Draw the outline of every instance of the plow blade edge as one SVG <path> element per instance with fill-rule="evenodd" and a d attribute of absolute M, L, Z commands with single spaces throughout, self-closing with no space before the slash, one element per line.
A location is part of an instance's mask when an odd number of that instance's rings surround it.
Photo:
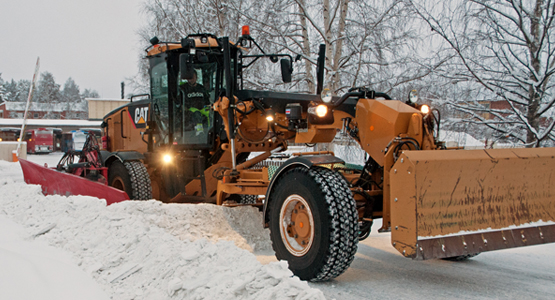
<path fill-rule="evenodd" d="M 41 166 L 23 159 L 18 159 L 22 168 L 24 179 L 27 184 L 34 184 L 41 185 L 43 194 L 48 195 L 64 195 L 62 196 L 78 195 L 91 196 L 99 198 L 106 199 L 108 205 L 130 199 L 125 192 L 100 183 L 91 181 L 81 177 L 66 173 L 56 171 L 52 169 Z"/>
<path fill-rule="evenodd" d="M 555 148 L 535 148 L 530 149 L 453 150 L 435 151 L 405 151 L 395 163 L 390 174 L 392 243 L 395 248 L 405 256 L 420 259 L 443 258 L 460 256 L 495 250 L 555 242 Z"/>

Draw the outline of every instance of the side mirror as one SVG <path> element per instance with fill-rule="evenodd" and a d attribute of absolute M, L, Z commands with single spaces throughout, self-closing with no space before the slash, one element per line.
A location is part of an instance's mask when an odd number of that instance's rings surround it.
<path fill-rule="evenodd" d="M 284 58 L 280 60 L 281 66 L 281 70 L 282 78 L 283 82 L 288 83 L 292 81 L 292 76 L 293 68 L 291 60 L 287 59 L 288 58 Z"/>
<path fill-rule="evenodd" d="M 183 80 L 189 80 L 193 78 L 193 74 L 194 70 L 190 61 L 190 57 L 189 54 L 185 53 L 180 55 L 179 63 L 180 69 L 180 79 Z"/>

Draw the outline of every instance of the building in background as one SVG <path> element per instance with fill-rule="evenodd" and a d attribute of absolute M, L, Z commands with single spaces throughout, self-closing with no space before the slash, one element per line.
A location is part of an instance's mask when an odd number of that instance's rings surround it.
<path fill-rule="evenodd" d="M 89 120 L 102 120 L 106 114 L 121 106 L 129 103 L 131 101 L 128 99 L 114 99 L 92 98 L 87 98 L 85 99 L 88 103 Z"/>
<path fill-rule="evenodd" d="M 38 103 L 32 102 L 27 117 L 29 119 L 72 119 L 87 120 L 87 107 L 79 103 Z M 8 101 L 0 103 L 0 118 L 9 119 L 22 119 L 25 112 L 26 102 L 6 102 Z"/>
<path fill-rule="evenodd" d="M 29 131 L 40 129 L 47 129 L 52 131 L 52 149 L 49 151 L 66 151 L 75 147 L 74 132 L 81 132 L 84 134 L 90 131 L 94 132 L 98 139 L 102 135 L 101 126 L 102 121 L 105 115 L 117 108 L 130 102 L 130 99 L 110 99 L 86 98 L 87 105 L 83 105 L 84 102 L 68 106 L 68 103 L 32 103 L 29 111 L 25 129 Z M 19 138 L 25 110 L 26 102 L 2 102 L 0 105 L 0 142 L 15 141 Z M 64 136 L 68 134 L 71 135 L 72 147 L 66 145 L 67 140 Z M 82 144 L 77 143 L 77 147 L 82 147 Z"/>

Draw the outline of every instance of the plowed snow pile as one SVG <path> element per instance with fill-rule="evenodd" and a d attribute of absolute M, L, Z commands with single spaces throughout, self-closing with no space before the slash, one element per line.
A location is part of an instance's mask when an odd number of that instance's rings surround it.
<path fill-rule="evenodd" d="M 23 181 L 19 164 L 0 161 L 0 212 L 25 227 L 32 238 L 45 241 L 53 246 L 70 252 L 78 266 L 93 277 L 112 299 L 324 299 L 323 294 L 292 275 L 284 261 L 262 265 L 250 251 L 254 249 L 262 250 L 271 248 L 267 231 L 262 228 L 261 214 L 253 207 L 227 208 L 210 205 L 165 204 L 155 201 L 128 201 L 106 207 L 104 200 L 81 196 L 43 196 L 39 186 L 27 185 Z"/>

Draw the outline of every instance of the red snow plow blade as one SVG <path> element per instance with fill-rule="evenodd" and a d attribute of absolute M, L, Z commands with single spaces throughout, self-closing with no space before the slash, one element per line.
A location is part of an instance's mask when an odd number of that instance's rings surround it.
<path fill-rule="evenodd" d="M 24 179 L 27 184 L 36 184 L 41 185 L 43 194 L 48 195 L 64 195 L 62 196 L 78 195 L 91 196 L 106 199 L 107 205 L 130 199 L 125 192 L 103 184 L 85 179 L 81 177 L 47 168 L 23 159 L 18 159 L 23 171 Z"/>

